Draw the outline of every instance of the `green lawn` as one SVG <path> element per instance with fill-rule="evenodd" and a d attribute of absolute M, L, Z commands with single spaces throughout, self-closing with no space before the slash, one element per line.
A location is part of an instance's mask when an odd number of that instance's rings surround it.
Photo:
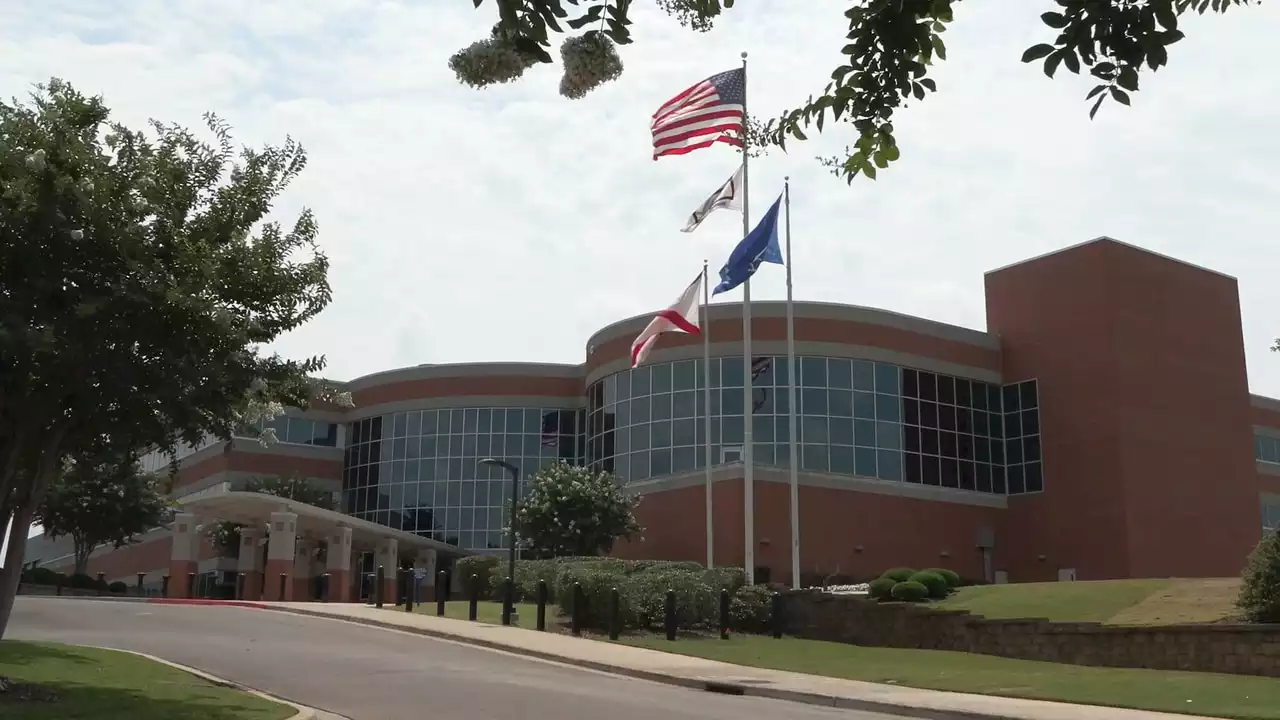
<path fill-rule="evenodd" d="M 953 595 L 933 606 L 944 609 L 965 610 L 991 618 L 1042 618 L 1064 622 L 1105 622 L 1167 588 L 1176 581 L 1166 579 L 1130 580 L 1029 583 L 977 586 L 960 588 Z"/>
<path fill-rule="evenodd" d="M 6 720 L 235 720 L 282 720 L 296 714 L 295 709 L 234 689 L 215 685 L 182 671 L 129 654 L 54 644 L 1 641 L 0 646 L 0 675 L 17 684 L 34 684 L 40 687 L 32 694 L 23 691 L 0 694 L 0 716 Z M 39 699 L 18 699 L 14 695 L 37 695 L 41 689 L 52 693 L 52 699 L 43 694 Z"/>
<path fill-rule="evenodd" d="M 486 601 L 477 602 L 477 621 L 490 624 L 501 624 L 502 603 Z M 516 603 L 515 608 L 518 615 L 516 625 L 529 628 L 536 628 L 536 603 Z M 469 601 L 448 601 L 446 605 L 446 617 L 465 620 L 469 618 Z M 437 609 L 436 602 L 427 602 L 414 607 L 415 612 L 436 616 Z M 555 606 L 547 606 L 547 623 L 553 622 L 555 615 Z"/>
<path fill-rule="evenodd" d="M 1280 720 L 1280 679 L 1236 675 L 1090 667 L 1018 660 L 966 653 L 863 647 L 825 642 L 738 635 L 727 641 L 705 637 L 682 638 L 672 643 L 658 636 L 635 636 L 622 639 L 621 643 L 741 665 L 920 688 L 1058 701 L 1253 720 Z"/>

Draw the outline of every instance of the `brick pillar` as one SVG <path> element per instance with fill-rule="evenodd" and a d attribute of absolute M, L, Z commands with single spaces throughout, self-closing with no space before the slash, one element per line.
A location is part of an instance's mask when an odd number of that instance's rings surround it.
<path fill-rule="evenodd" d="M 190 573 L 198 573 L 198 559 L 199 535 L 196 516 L 189 513 L 176 513 L 171 528 L 172 536 L 171 557 L 169 565 L 169 579 L 167 597 L 179 599 L 188 598 L 188 577 Z"/>
<path fill-rule="evenodd" d="M 350 602 L 353 594 L 351 571 L 352 549 L 352 529 L 345 527 L 338 527 L 327 536 L 326 563 L 326 571 L 329 576 L 329 602 Z"/>
<path fill-rule="evenodd" d="M 293 595 L 292 582 L 287 578 L 284 584 L 284 596 L 281 598 L 280 574 L 292 577 L 294 569 L 297 540 L 296 533 L 297 517 L 295 513 L 273 512 L 270 517 L 267 560 L 265 565 L 264 588 L 264 599 L 268 601 L 291 601 Z"/>
<path fill-rule="evenodd" d="M 384 570 L 383 602 L 388 605 L 395 605 L 397 597 L 398 547 L 398 543 L 396 539 L 391 538 L 378 541 L 375 552 L 375 561 L 373 569 L 375 573 L 378 566 L 382 566 Z"/>
<path fill-rule="evenodd" d="M 300 538 L 296 543 L 295 560 L 292 579 L 293 589 L 293 599 L 300 602 L 313 600 L 313 554 L 316 548 L 316 542 Z"/>
<path fill-rule="evenodd" d="M 260 600 L 263 596 L 263 569 L 261 549 L 266 533 L 261 527 L 243 527 L 240 531 L 240 547 L 237 562 L 237 571 L 244 574 L 243 599 L 255 601 Z"/>

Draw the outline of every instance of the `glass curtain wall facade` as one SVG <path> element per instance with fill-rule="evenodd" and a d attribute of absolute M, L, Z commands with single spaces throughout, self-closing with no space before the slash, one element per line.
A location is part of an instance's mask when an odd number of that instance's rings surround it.
<path fill-rule="evenodd" d="M 1257 434 L 1255 434 L 1254 439 L 1255 460 L 1266 463 L 1276 464 L 1280 464 L 1280 438 Z"/>
<path fill-rule="evenodd" d="M 479 460 L 490 456 L 520 467 L 522 480 L 557 460 L 581 464 L 584 449 L 580 431 L 582 411 L 540 408 L 450 408 L 396 413 L 365 419 L 349 424 L 343 480 L 345 510 L 354 516 L 467 548 L 478 550 L 506 548 L 505 511 L 510 499 L 511 479 L 504 469 L 479 465 Z"/>
<path fill-rule="evenodd" d="M 797 357 L 799 466 L 804 471 L 873 478 L 1002 494 L 1042 491 L 1037 385 L 1034 380 L 1002 386 L 869 361 L 819 357 Z M 621 480 L 634 482 L 705 467 L 703 361 L 687 360 L 644 366 L 611 375 L 592 385 L 588 392 L 586 460 L 591 467 L 614 472 Z M 752 383 L 754 454 L 758 465 L 789 466 L 787 357 L 758 357 L 753 360 Z M 744 422 L 743 359 L 727 357 L 711 359 L 711 464 L 716 465 L 740 459 Z"/>

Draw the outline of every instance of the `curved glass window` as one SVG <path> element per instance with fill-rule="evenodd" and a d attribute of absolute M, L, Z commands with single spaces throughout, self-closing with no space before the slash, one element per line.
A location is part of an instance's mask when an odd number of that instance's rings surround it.
<path fill-rule="evenodd" d="M 1004 494 L 1041 491 L 1037 392 L 1035 380 L 1005 387 L 870 361 L 804 356 L 796 358 L 798 452 L 801 471 L 874 478 Z M 646 365 L 611 375 L 592 385 L 588 392 L 586 461 L 594 468 L 611 471 L 624 481 L 639 481 L 705 467 L 704 373 L 701 359 Z M 752 362 L 753 450 L 757 465 L 790 466 L 788 358 L 761 356 Z M 715 465 L 740 460 L 744 434 L 744 364 L 740 357 L 711 359 L 711 463 Z M 1011 462 L 1006 479 L 1006 449 L 1018 450 Z"/>
<path fill-rule="evenodd" d="M 502 469 L 478 464 L 486 456 L 504 460 L 520 468 L 522 480 L 557 459 L 580 464 L 584 443 L 579 440 L 580 410 L 533 408 L 454 408 L 405 412 L 367 418 L 349 425 L 343 477 L 344 509 L 354 516 L 475 550 L 505 548 L 505 513 L 511 490 L 510 476 Z"/>

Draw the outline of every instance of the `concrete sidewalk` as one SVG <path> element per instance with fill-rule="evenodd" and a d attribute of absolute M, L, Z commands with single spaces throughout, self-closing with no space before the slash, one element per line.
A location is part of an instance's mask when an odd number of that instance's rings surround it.
<path fill-rule="evenodd" d="M 1021 720 L 1186 720 L 1194 716 L 926 690 L 747 667 L 559 634 L 486 624 L 353 604 L 287 603 L 244 603 L 253 607 L 346 621 L 442 638 L 585 668 L 702 690 L 771 698 L 921 718 L 971 718 Z"/>

